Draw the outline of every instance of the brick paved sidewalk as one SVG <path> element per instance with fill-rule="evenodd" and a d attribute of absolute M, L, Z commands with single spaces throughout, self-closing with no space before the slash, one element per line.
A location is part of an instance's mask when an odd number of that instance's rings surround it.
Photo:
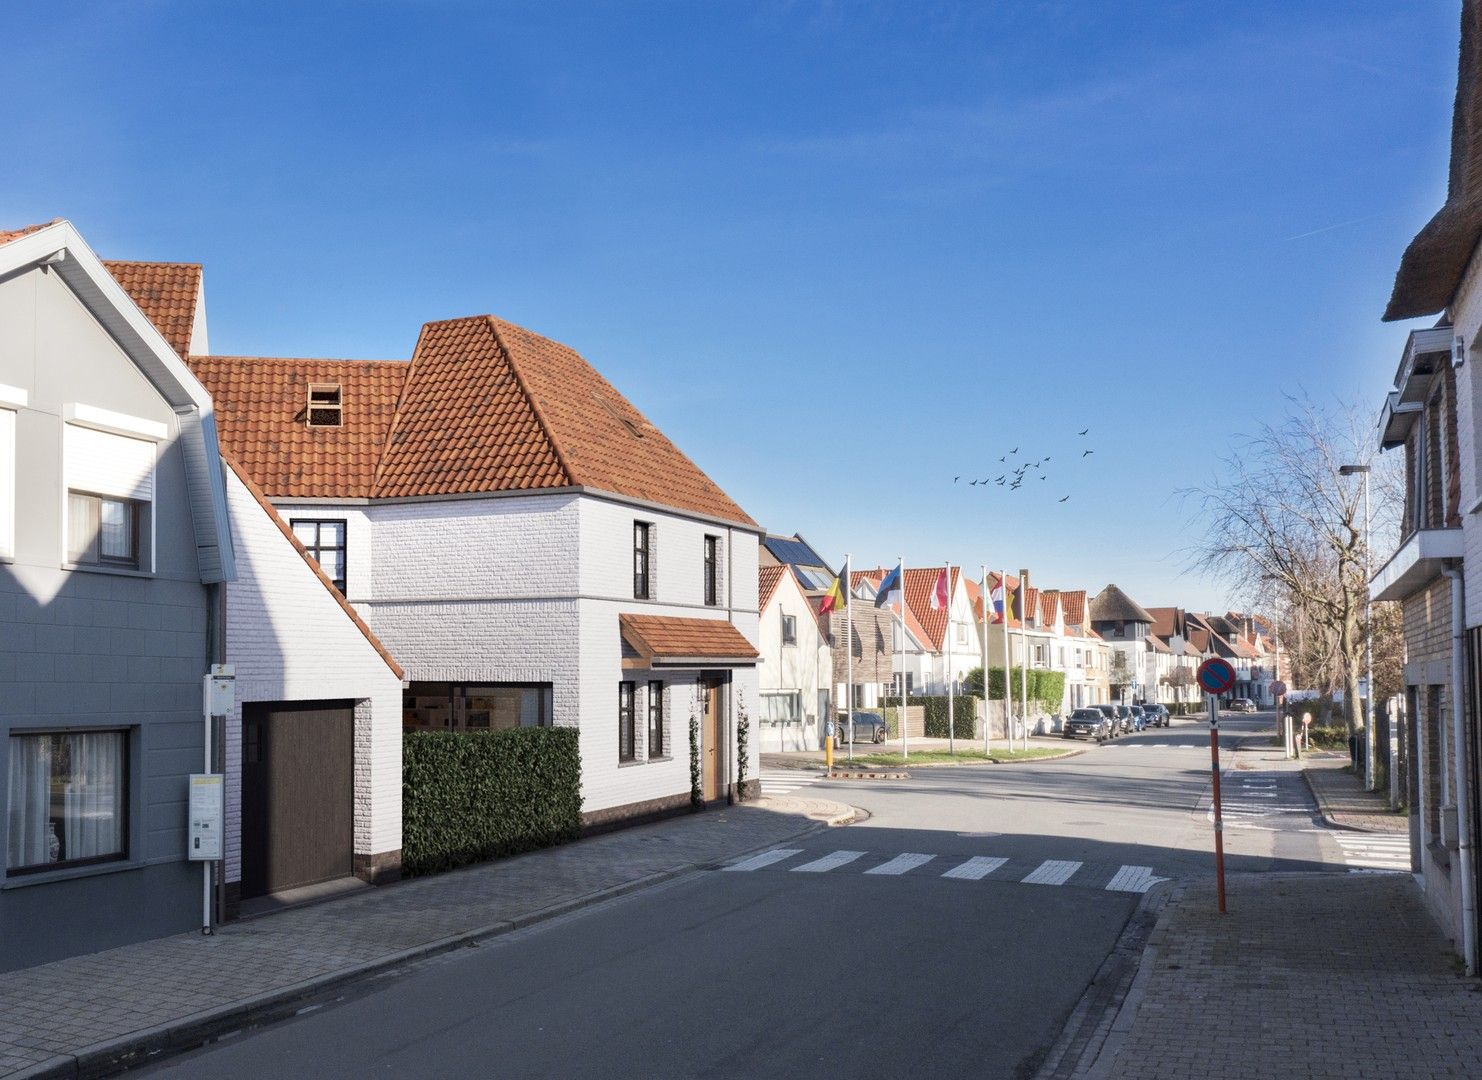
<path fill-rule="evenodd" d="M 1345 770 L 1348 760 L 1346 753 L 1331 757 L 1311 756 L 1303 757 L 1303 772 L 1326 821 L 1339 827 L 1369 832 L 1405 834 L 1409 828 L 1407 815 L 1389 810 L 1387 795 L 1365 791 L 1360 777 Z"/>
<path fill-rule="evenodd" d="M 163 1046 L 187 1047 L 210 1033 L 293 1006 L 283 1005 L 308 993 L 470 940 L 514 929 L 614 895 L 825 827 L 824 821 L 847 819 L 847 808 L 825 800 L 788 798 L 725 808 L 589 838 L 572 844 L 351 895 L 342 899 L 230 924 L 211 937 L 187 933 L 0 975 L 0 1076 L 97 1074 L 132 1054 Z"/>
<path fill-rule="evenodd" d="M 1099 1080 L 1164 1080 L 1171 1077 L 1243 1080 L 1272 1077 L 1341 1077 L 1347 1080 L 1482 1076 L 1482 982 L 1463 977 L 1449 944 L 1425 911 L 1410 875 L 1233 875 L 1229 884 L 1229 916 L 1216 913 L 1212 883 L 1192 886 L 1170 900 L 1153 932 L 1133 989 L 1096 1064 L 1080 1075 Z"/>

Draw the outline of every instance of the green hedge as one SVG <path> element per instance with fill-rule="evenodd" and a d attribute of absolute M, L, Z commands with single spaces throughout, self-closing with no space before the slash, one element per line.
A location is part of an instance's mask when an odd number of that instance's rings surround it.
<path fill-rule="evenodd" d="M 577 730 L 570 728 L 520 728 L 487 732 L 411 732 L 403 736 L 403 828 L 402 871 L 408 875 L 426 874 L 568 841 L 578 836 L 581 826 L 580 764 Z"/>
<path fill-rule="evenodd" d="M 1065 672 L 1030 668 L 1027 672 L 1027 687 L 1029 700 L 1038 705 L 1043 712 L 1055 714 L 1061 711 L 1065 688 Z M 990 667 L 988 680 L 989 700 L 1003 700 L 1005 696 L 1004 689 L 1004 667 Z M 982 667 L 971 669 L 964 679 L 964 688 L 967 693 L 982 694 Z M 1013 699 L 1016 704 L 1020 701 L 1022 668 L 1015 666 L 1012 670 Z"/>
<path fill-rule="evenodd" d="M 924 737 L 939 738 L 948 738 L 948 697 L 943 696 L 911 696 L 909 705 L 924 707 Z M 974 739 L 976 730 L 976 696 L 964 693 L 955 696 L 953 705 L 955 738 Z M 896 697 L 882 698 L 881 705 L 894 709 L 900 704 Z M 898 736 L 898 731 L 891 731 L 892 736 Z"/>

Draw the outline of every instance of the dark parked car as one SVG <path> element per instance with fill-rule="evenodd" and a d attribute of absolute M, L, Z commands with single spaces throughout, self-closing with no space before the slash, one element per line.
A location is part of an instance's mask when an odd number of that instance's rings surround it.
<path fill-rule="evenodd" d="M 851 715 L 853 727 L 853 740 L 855 744 L 866 743 L 882 743 L 886 741 L 887 727 L 882 714 L 869 711 L 854 711 Z M 835 745 L 839 748 L 847 746 L 850 741 L 849 724 L 841 715 L 836 725 Z"/>
<path fill-rule="evenodd" d="M 1257 711 L 1257 707 L 1251 699 L 1245 698 L 1232 698 L 1226 708 L 1230 711 L 1246 713 L 1252 713 Z"/>
<path fill-rule="evenodd" d="M 1130 733 L 1133 729 L 1131 707 L 1126 705 L 1113 705 L 1119 726 L 1119 733 Z"/>
<path fill-rule="evenodd" d="M 1143 707 L 1138 705 L 1133 705 L 1129 707 L 1134 731 L 1142 732 L 1148 725 L 1148 719 Z"/>
<path fill-rule="evenodd" d="M 1170 727 L 1170 714 L 1166 706 L 1156 703 L 1150 703 L 1142 706 L 1149 725 L 1155 727 Z"/>
<path fill-rule="evenodd" d="M 1108 720 L 1108 738 L 1114 738 L 1121 733 L 1121 725 L 1116 710 L 1116 706 L 1111 704 L 1100 704 L 1094 707 Z"/>
<path fill-rule="evenodd" d="M 1065 721 L 1063 728 L 1063 738 L 1090 738 L 1099 743 L 1108 737 L 1110 722 L 1097 708 L 1083 708 L 1075 710 Z"/>

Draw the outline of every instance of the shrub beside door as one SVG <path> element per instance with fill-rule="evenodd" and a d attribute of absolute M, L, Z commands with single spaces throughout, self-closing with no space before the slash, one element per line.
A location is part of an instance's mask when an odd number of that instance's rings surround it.
<path fill-rule="evenodd" d="M 580 834 L 581 822 L 579 731 L 571 728 L 522 728 L 487 732 L 409 732 L 403 736 L 403 873 L 410 875 L 434 873 L 485 860 L 570 841 Z"/>

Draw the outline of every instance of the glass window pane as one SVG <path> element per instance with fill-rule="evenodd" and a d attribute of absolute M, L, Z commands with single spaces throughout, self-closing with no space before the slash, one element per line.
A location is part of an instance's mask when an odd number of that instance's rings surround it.
<path fill-rule="evenodd" d="M 68 542 L 69 560 L 73 562 L 95 561 L 97 557 L 98 517 L 98 501 L 97 497 L 68 492 Z"/>
<path fill-rule="evenodd" d="M 10 742 L 7 861 L 12 870 L 117 856 L 124 854 L 125 732 L 83 732 L 58 735 L 13 736 Z"/>
<path fill-rule="evenodd" d="M 327 550 L 322 552 L 319 558 L 320 564 L 326 575 L 334 582 L 343 582 L 345 578 L 345 552 L 341 550 Z"/>
<path fill-rule="evenodd" d="M 319 542 L 322 547 L 345 547 L 345 521 L 325 521 L 319 523 Z"/>
<path fill-rule="evenodd" d="M 123 501 L 103 498 L 100 502 L 100 555 L 106 558 L 127 559 L 133 557 L 132 507 Z"/>
<path fill-rule="evenodd" d="M 295 521 L 292 526 L 292 530 L 297 539 L 307 548 L 314 549 L 317 545 L 318 523 L 313 521 Z"/>

